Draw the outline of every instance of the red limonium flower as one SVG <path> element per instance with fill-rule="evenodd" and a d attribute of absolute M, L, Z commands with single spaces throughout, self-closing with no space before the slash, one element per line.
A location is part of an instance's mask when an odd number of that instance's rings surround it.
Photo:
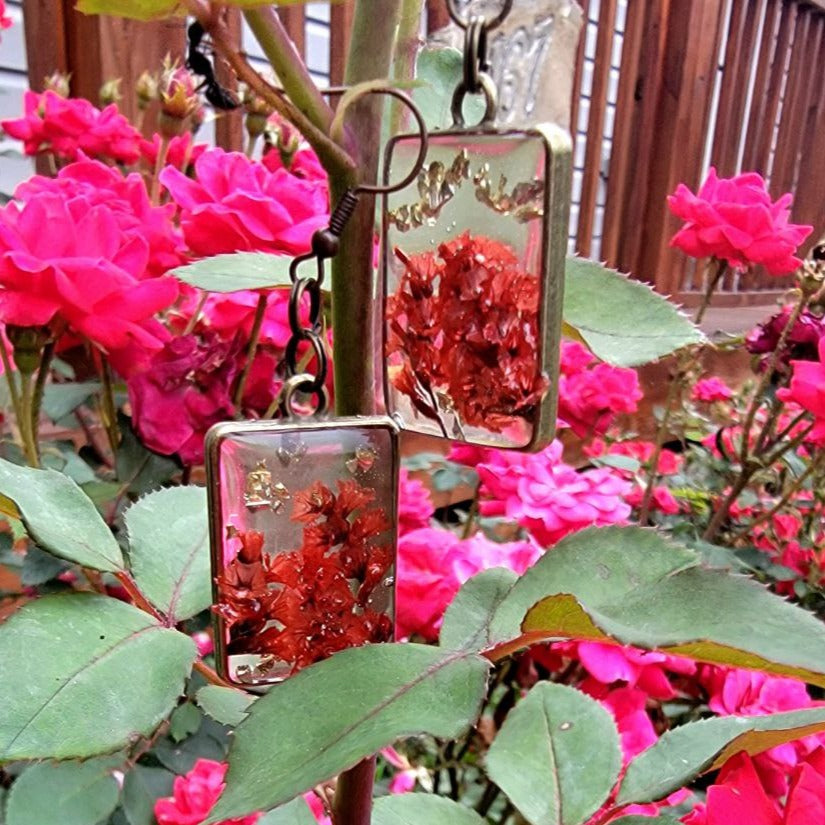
<path fill-rule="evenodd" d="M 148 350 L 158 350 L 168 335 L 152 317 L 170 305 L 179 293 L 176 281 L 170 278 L 142 279 L 146 271 L 149 250 L 146 240 L 139 235 L 124 232 L 114 211 L 105 205 L 92 202 L 81 196 L 68 199 L 55 192 L 40 192 L 22 207 L 12 201 L 0 213 L 0 321 L 19 326 L 42 326 L 54 322 L 84 336 L 105 350 L 112 351 L 136 343 Z"/>
<path fill-rule="evenodd" d="M 160 179 L 180 208 L 182 230 L 187 244 L 194 255 L 207 256 L 238 251 L 258 251 L 294 255 L 309 251 L 312 233 L 328 224 L 329 210 L 326 184 L 318 181 L 302 180 L 282 168 L 271 174 L 261 163 L 249 159 L 240 153 L 211 149 L 201 154 L 194 163 L 195 179 L 190 178 L 174 167 L 168 166 L 161 172 Z"/>
<path fill-rule="evenodd" d="M 228 768 L 227 764 L 205 759 L 198 759 L 190 772 L 174 779 L 173 796 L 159 799 L 154 803 L 154 814 L 158 825 L 202 825 L 225 787 L 224 777 Z M 222 821 L 219 825 L 255 825 L 262 815 L 259 811 L 242 818 Z"/>
<path fill-rule="evenodd" d="M 671 245 L 696 258 L 713 256 L 738 269 L 745 269 L 752 265 L 762 264 L 772 276 L 792 273 L 802 262 L 795 253 L 812 231 L 812 227 L 789 223 L 792 195 L 786 194 L 776 201 L 772 201 L 763 178 L 757 173 L 742 174 L 729 179 L 720 179 L 712 167 L 697 195 L 681 183 L 667 201 L 671 211 L 686 223 L 671 240 Z"/>
<path fill-rule="evenodd" d="M 140 134 L 118 110 L 115 103 L 100 110 L 84 98 L 65 98 L 50 89 L 40 94 L 28 90 L 24 96 L 25 115 L 21 118 L 0 121 L 0 125 L 9 136 L 23 141 L 25 154 L 32 155 L 47 152 L 72 160 L 77 159 L 81 153 L 89 157 L 108 159 L 129 165 L 140 159 Z"/>
<path fill-rule="evenodd" d="M 537 364 L 539 279 L 521 269 L 513 249 L 494 240 L 465 233 L 453 241 L 441 244 L 436 252 L 408 256 L 397 248 L 396 255 L 405 267 L 398 289 L 388 300 L 389 336 L 387 349 L 393 383 L 425 417 L 438 418 L 436 397 L 441 396 L 462 422 L 501 433 L 518 418 L 529 418 L 547 388 L 546 381 L 539 373 Z"/>
<path fill-rule="evenodd" d="M 151 204 L 143 177 L 136 173 L 124 176 L 120 171 L 99 161 L 83 158 L 62 168 L 54 178 L 36 175 L 19 185 L 15 191 L 15 198 L 23 203 L 34 200 L 44 193 L 55 193 L 68 202 L 81 200 L 85 209 L 97 204 L 105 206 L 114 218 L 124 239 L 143 238 L 149 246 L 149 257 L 145 271 L 136 275 L 140 277 L 156 277 L 183 263 L 182 238 L 173 221 L 175 205 L 155 206 Z"/>
<path fill-rule="evenodd" d="M 390 525 L 382 508 L 372 507 L 376 492 L 351 480 L 339 481 L 337 493 L 319 481 L 295 494 L 292 519 L 303 524 L 303 541 L 300 549 L 270 554 L 263 551 L 263 534 L 254 531 L 237 534 L 242 547 L 217 579 L 221 599 L 216 610 L 226 621 L 229 632 L 229 652 L 268 655 L 290 665 L 293 673 L 338 651 L 370 642 L 388 641 L 393 628 L 390 617 L 371 608 L 371 596 L 387 577 L 393 562 L 391 547 L 378 542 Z"/>

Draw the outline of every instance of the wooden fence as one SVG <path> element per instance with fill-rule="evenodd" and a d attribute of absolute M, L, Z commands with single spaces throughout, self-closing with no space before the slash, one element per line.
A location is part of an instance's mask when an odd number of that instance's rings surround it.
<path fill-rule="evenodd" d="M 588 20 L 578 53 L 572 120 L 576 149 L 571 247 L 583 255 L 599 258 L 690 304 L 702 288 L 702 276 L 685 256 L 667 246 L 679 224 L 666 209 L 665 198 L 680 181 L 696 188 L 712 163 L 724 176 L 755 169 L 767 177 L 772 195 L 795 192 L 793 220 L 812 224 L 821 235 L 825 222 L 825 0 L 581 0 Z M 29 73 L 35 89 L 54 68 L 72 72 L 73 92 L 95 98 L 102 78 L 123 74 L 124 107 L 129 115 L 134 80 L 144 68 L 155 68 L 164 53 L 181 54 L 184 41 L 182 22 L 145 24 L 83 17 L 72 10 L 73 0 L 24 0 Z M 770 301 L 788 282 L 759 273 L 747 278 L 728 277 L 720 301 L 731 305 Z M 352 14 L 352 0 L 329 5 L 329 80 L 341 82 Z M 304 51 L 308 11 L 297 5 L 280 11 L 299 50 Z M 241 121 L 232 117 L 219 120 L 215 138 L 223 144 L 238 145 Z M 429 29 L 433 30 L 447 22 L 443 0 L 427 0 Z M 230 9 L 239 43 L 245 45 L 239 15 Z"/>

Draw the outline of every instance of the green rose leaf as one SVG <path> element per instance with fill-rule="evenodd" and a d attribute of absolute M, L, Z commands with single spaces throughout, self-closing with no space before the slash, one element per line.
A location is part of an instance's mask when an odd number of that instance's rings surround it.
<path fill-rule="evenodd" d="M 204 488 L 193 486 L 180 486 L 149 493 L 126 510 L 124 520 L 129 540 L 130 567 L 138 588 L 147 599 L 175 624 L 208 608 L 212 601 L 209 547 L 209 537 L 206 492 Z"/>
<path fill-rule="evenodd" d="M 754 755 L 776 746 L 825 730 L 825 708 L 812 708 L 803 710 L 756 717 L 729 717 L 713 718 L 683 725 L 667 732 L 652 746 L 635 758 L 629 765 L 620 787 L 617 804 L 644 803 L 659 800 L 689 783 L 699 774 L 719 768 L 732 756 L 741 751 Z"/>
<path fill-rule="evenodd" d="M 156 825 L 156 820 L 154 816 L 154 806 L 157 799 L 172 796 L 174 779 L 174 774 L 162 768 L 137 765 L 126 774 L 123 786 L 122 808 L 129 825 Z"/>
<path fill-rule="evenodd" d="M 109 816 L 117 806 L 119 794 L 118 783 L 111 773 L 122 765 L 124 759 L 108 757 L 84 762 L 49 762 L 34 765 L 26 769 L 14 783 L 9 794 L 6 812 L 6 825 L 41 825 L 52 822 L 58 822 L 62 825 L 95 825 Z"/>
<path fill-rule="evenodd" d="M 195 705 L 190 702 L 185 702 L 174 709 L 170 719 L 169 737 L 175 742 L 178 743 L 190 736 L 194 735 L 199 730 L 203 717 L 200 710 Z"/>
<path fill-rule="evenodd" d="M 601 807 L 617 780 L 622 763 L 618 731 L 610 713 L 597 702 L 575 688 L 544 682 L 536 685 L 510 713 L 487 753 L 487 773 L 532 825 L 580 825 Z"/>
<path fill-rule="evenodd" d="M 309 807 L 303 798 L 299 797 L 267 813 L 258 821 L 256 825 L 317 825 L 317 822 Z"/>
<path fill-rule="evenodd" d="M 422 793 L 408 793 L 406 794 L 385 796 L 375 800 L 372 816 L 372 825 L 435 825 L 483 825 L 484 820 L 471 809 L 444 797 Z"/>
<path fill-rule="evenodd" d="M 825 687 L 825 625 L 810 613 L 772 594 L 751 578 L 702 567 L 700 555 L 651 529 L 635 527 L 586 528 L 562 540 L 521 577 L 500 605 L 491 625 L 491 639 L 506 648 L 552 639 L 573 638 L 633 645 L 716 664 L 761 670 L 802 679 Z"/>
<path fill-rule="evenodd" d="M 198 690 L 196 696 L 197 704 L 208 716 L 222 724 L 234 727 L 240 724 L 247 716 L 249 708 L 257 697 L 241 690 L 213 685 L 206 685 Z"/>
<path fill-rule="evenodd" d="M 184 634 L 165 628 L 144 612 L 115 599 L 97 595 L 77 594 L 50 596 L 26 604 L 0 626 L 0 661 L 10 664 L 0 669 L 0 694 L 6 698 L 0 720 L 0 762 L 48 758 L 83 758 L 118 749 L 130 743 L 136 734 L 148 735 L 165 718 L 179 697 L 196 654 L 195 644 Z"/>
<path fill-rule="evenodd" d="M 688 345 L 704 342 L 705 336 L 674 304 L 658 294 L 649 286 L 592 261 L 570 256 L 566 264 L 563 310 L 563 317 L 567 333 L 581 340 L 602 360 L 620 366 L 637 366 L 660 358 Z"/>
<path fill-rule="evenodd" d="M 464 584 L 447 609 L 445 613 L 439 637 L 440 646 L 449 649 L 468 649 L 476 651 L 484 649 L 490 644 L 489 629 L 491 620 L 500 603 L 512 588 L 518 577 L 514 572 L 504 568 L 493 568 L 481 572 L 471 578 Z"/>
<path fill-rule="evenodd" d="M 226 789 L 208 818 L 208 824 L 278 806 L 348 768 L 402 736 L 424 733 L 443 738 L 457 738 L 477 717 L 485 690 L 489 662 L 472 653 L 441 650 L 430 646 L 388 643 L 347 650 L 308 668 L 255 701 L 246 719 L 235 730 L 230 750 Z"/>
<path fill-rule="evenodd" d="M 117 541 L 92 502 L 79 486 L 68 477 L 54 470 L 41 470 L 22 466 L 0 459 L 0 513 L 21 519 L 30 537 L 43 549 L 61 558 L 96 570 L 113 572 L 124 570 L 124 559 Z"/>
<path fill-rule="evenodd" d="M 289 270 L 293 258 L 288 256 L 257 252 L 238 252 L 226 254 L 222 254 L 200 260 L 172 270 L 171 274 L 183 282 L 206 291 L 224 293 L 229 293 L 242 290 L 255 290 L 291 286 Z"/>
<path fill-rule="evenodd" d="M 73 411 L 90 397 L 100 390 L 101 386 L 99 382 L 86 382 L 82 383 L 63 383 L 59 384 L 51 383 L 45 387 L 42 404 L 43 412 L 53 421 L 58 421 Z"/>

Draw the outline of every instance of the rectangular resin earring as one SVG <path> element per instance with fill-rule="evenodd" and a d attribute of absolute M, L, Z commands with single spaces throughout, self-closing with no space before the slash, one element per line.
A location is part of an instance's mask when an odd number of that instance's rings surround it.
<path fill-rule="evenodd" d="M 210 494 L 214 610 L 216 617 L 215 647 L 219 674 L 234 684 L 250 688 L 279 681 L 344 648 L 392 640 L 397 472 L 397 427 L 386 417 L 360 417 L 331 420 L 266 421 L 223 424 L 210 431 L 206 447 Z"/>
<path fill-rule="evenodd" d="M 424 168 L 409 186 L 385 195 L 383 209 L 383 247 L 387 408 L 402 428 L 478 445 L 536 450 L 552 441 L 555 426 L 562 298 L 570 196 L 571 144 L 567 131 L 552 125 L 506 131 L 495 127 L 496 88 L 485 69 L 486 33 L 492 24 L 474 16 L 465 26 L 465 78 L 456 90 L 453 105 L 454 129 L 430 134 Z M 418 135 L 391 138 L 385 157 L 384 178 L 386 183 L 408 168 L 421 149 Z M 465 128 L 462 107 L 467 92 L 483 93 L 488 106 L 479 126 Z"/>

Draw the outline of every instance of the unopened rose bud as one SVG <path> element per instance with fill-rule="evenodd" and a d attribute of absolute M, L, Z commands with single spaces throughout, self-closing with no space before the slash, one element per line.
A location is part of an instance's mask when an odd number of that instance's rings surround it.
<path fill-rule="evenodd" d="M 264 99 L 248 88 L 244 90 L 243 103 L 246 113 L 246 119 L 245 123 L 246 129 L 251 138 L 257 138 L 263 134 L 267 127 L 268 118 L 273 114 L 272 108 Z"/>
<path fill-rule="evenodd" d="M 135 88 L 139 109 L 144 110 L 158 97 L 158 81 L 156 75 L 145 70 L 137 79 Z"/>
<path fill-rule="evenodd" d="M 48 327 L 26 327 L 11 325 L 6 325 L 6 335 L 13 348 L 13 356 L 15 364 L 22 375 L 29 376 L 38 368 L 42 352 L 45 345 L 51 337 L 51 333 Z"/>
<path fill-rule="evenodd" d="M 67 98 L 70 94 L 70 74 L 56 71 L 44 79 L 44 90 L 49 90 L 54 92 L 62 97 Z"/>
<path fill-rule="evenodd" d="M 121 78 L 116 78 L 107 81 L 102 85 L 99 93 L 100 103 L 104 106 L 114 103 L 118 103 L 122 98 L 121 89 L 120 91 Z"/>
<path fill-rule="evenodd" d="M 199 105 L 199 98 L 195 88 L 194 80 L 189 71 L 181 67 L 170 67 L 162 76 L 159 89 L 160 95 L 161 113 L 159 123 L 162 134 L 166 137 L 173 137 L 183 134 L 186 130 L 186 121 L 195 111 Z"/>

